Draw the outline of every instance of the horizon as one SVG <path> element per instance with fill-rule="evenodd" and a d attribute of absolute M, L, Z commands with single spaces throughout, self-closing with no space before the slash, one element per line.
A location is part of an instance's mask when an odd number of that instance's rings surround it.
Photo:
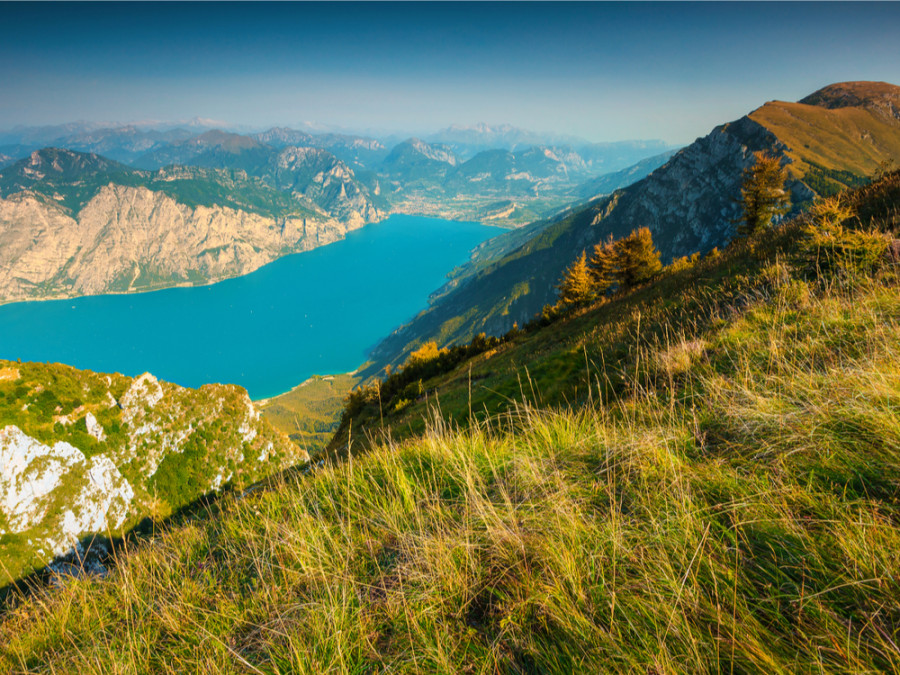
<path fill-rule="evenodd" d="M 548 3 L 487 3 L 183 4 L 111 3 L 87 4 L 3 4 L 0 9 L 5 24 L 18 29 L 0 45 L 0 84 L 6 93 L 0 104 L 0 128 L 54 126 L 78 120 L 133 125 L 160 119 L 160 126 L 201 117 L 223 122 L 226 129 L 304 128 L 304 121 L 333 131 L 378 136 L 427 135 L 452 125 L 505 124 L 539 133 L 580 137 L 591 143 L 659 139 L 671 145 L 684 145 L 720 124 L 740 117 L 770 100 L 797 100 L 831 83 L 850 80 L 900 82 L 900 67 L 893 48 L 900 7 L 893 3 L 642 3 L 634 4 Z"/>

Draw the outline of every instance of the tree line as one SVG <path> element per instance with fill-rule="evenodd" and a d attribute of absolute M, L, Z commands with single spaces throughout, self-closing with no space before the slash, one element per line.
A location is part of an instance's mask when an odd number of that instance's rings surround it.
<path fill-rule="evenodd" d="M 611 238 L 594 246 L 589 257 L 586 250 L 566 269 L 557 287 L 559 297 L 555 306 L 545 308 L 544 315 L 550 315 L 593 302 L 616 292 L 629 290 L 654 278 L 662 269 L 660 254 L 653 243 L 651 230 L 642 226 L 618 241 Z M 738 201 L 741 211 L 737 230 L 738 236 L 758 235 L 789 210 L 789 196 L 785 188 L 787 173 L 779 159 L 764 151 L 754 152 L 754 163 L 743 170 L 741 195 Z"/>

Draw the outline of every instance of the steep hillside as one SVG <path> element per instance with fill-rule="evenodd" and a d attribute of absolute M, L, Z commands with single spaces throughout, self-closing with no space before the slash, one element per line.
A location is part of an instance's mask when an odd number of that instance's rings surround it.
<path fill-rule="evenodd" d="M 576 187 L 572 191 L 573 198 L 583 200 L 591 200 L 608 194 L 639 181 L 669 161 L 676 151 L 672 150 L 642 160 L 629 167 L 593 178 Z"/>
<path fill-rule="evenodd" d="M 443 292 L 433 305 L 374 349 L 373 357 L 378 363 L 401 362 L 418 342 L 434 339 L 443 345 L 467 340 L 479 332 L 497 335 L 509 330 L 515 322 L 524 323 L 554 298 L 554 286 L 572 259 L 573 251 L 579 252 L 612 235 L 619 238 L 640 227 L 649 227 L 665 261 L 699 251 L 704 253 L 728 242 L 734 233 L 743 169 L 752 163 L 754 152 L 762 149 L 781 157 L 792 173 L 788 184 L 795 210 L 810 202 L 816 194 L 831 194 L 842 187 L 862 183 L 865 170 L 877 168 L 878 161 L 900 158 L 900 124 L 900 119 L 886 113 L 883 95 L 895 101 L 899 88 L 886 84 L 852 83 L 853 90 L 886 92 L 875 98 L 855 97 L 856 107 L 829 108 L 805 104 L 767 104 L 746 117 L 722 126 L 675 154 L 666 164 L 640 181 L 607 197 L 594 201 L 562 221 L 531 227 L 536 236 L 491 262 L 480 261 L 474 274 L 463 271 L 464 283 L 457 282 L 449 292 Z M 819 126 L 801 133 L 792 126 L 790 134 L 770 121 L 784 110 L 797 110 L 796 129 L 806 129 L 814 119 Z M 850 131 L 847 120 L 869 125 L 866 133 Z M 821 138 L 824 149 L 802 139 Z"/>
<path fill-rule="evenodd" d="M 870 175 L 884 160 L 900 161 L 900 87 L 881 82 L 847 82 L 826 87 L 795 103 L 772 101 L 753 112 L 748 116 L 774 134 L 786 147 L 785 153 L 792 161 L 790 166 L 794 176 L 821 192 L 838 190 L 854 177 Z"/>
<path fill-rule="evenodd" d="M 120 555 L 109 577 L 66 581 L 22 598 L 0 618 L 0 667 L 15 672 L 290 672 L 733 673 L 895 672 L 900 669 L 900 579 L 900 415 L 900 301 L 896 268 L 885 256 L 900 207 L 900 175 L 848 200 L 858 215 L 837 227 L 828 209 L 698 262 L 669 269 L 651 285 L 523 333 L 444 369 L 437 353 L 407 392 L 382 390 L 365 403 L 343 435 L 359 451 L 351 459 L 281 476 L 251 494 L 220 500 L 209 512 Z"/>
<path fill-rule="evenodd" d="M 328 151 L 316 148 L 291 146 L 284 149 L 270 159 L 268 165 L 260 172 L 264 179 L 278 189 L 319 207 L 323 214 L 329 214 L 346 221 L 372 222 L 379 219 L 382 215 L 378 207 L 386 208 L 384 200 L 380 199 L 381 189 L 377 181 L 373 182 L 371 190 L 358 179 L 354 171 Z"/>
<path fill-rule="evenodd" d="M 230 385 L 207 385 L 195 391 L 157 380 L 149 373 L 136 378 L 99 374 L 60 365 L 0 361 L 0 551 L 1 587 L 79 545 L 84 537 L 122 533 L 146 517 L 163 517 L 209 492 L 221 490 L 228 482 L 247 483 L 306 458 L 303 452 L 263 422 L 244 390 Z"/>
<path fill-rule="evenodd" d="M 363 191 L 353 188 L 352 175 L 336 160 L 305 174 L 312 185 L 303 190 L 286 185 L 282 191 L 241 171 L 191 167 L 172 167 L 152 172 L 134 170 L 101 157 L 57 149 L 40 150 L 0 172 L 0 302 L 114 292 L 144 291 L 180 284 L 208 283 L 248 273 L 287 253 L 309 249 L 340 239 L 346 232 L 382 217 Z M 285 180 L 298 168 L 286 161 L 281 178 Z"/>
<path fill-rule="evenodd" d="M 394 147 L 384 161 L 381 167 L 381 171 L 405 188 L 419 184 L 429 185 L 443 179 L 451 169 L 457 165 L 459 161 L 455 154 L 446 146 L 438 144 L 428 144 L 416 138 L 411 138 Z"/>

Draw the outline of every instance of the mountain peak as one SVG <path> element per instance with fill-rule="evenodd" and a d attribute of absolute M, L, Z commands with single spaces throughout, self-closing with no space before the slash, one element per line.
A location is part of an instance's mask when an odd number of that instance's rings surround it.
<path fill-rule="evenodd" d="M 39 170 L 45 173 L 62 174 L 67 174 L 71 172 L 104 171 L 120 167 L 118 163 L 94 153 L 86 153 L 54 147 L 47 147 L 32 152 L 27 158 L 20 160 L 17 164 L 27 173 L 32 173 Z"/>
<path fill-rule="evenodd" d="M 229 151 L 238 152 L 243 150 L 261 147 L 262 144 L 249 136 L 229 132 L 218 129 L 214 129 L 205 132 L 188 142 L 194 145 L 220 147 Z"/>
<path fill-rule="evenodd" d="M 895 117 L 900 117 L 900 87 L 886 82 L 868 81 L 853 81 L 832 84 L 820 89 L 799 101 L 800 104 L 813 105 L 830 109 L 853 107 L 861 107 L 888 114 Z"/>

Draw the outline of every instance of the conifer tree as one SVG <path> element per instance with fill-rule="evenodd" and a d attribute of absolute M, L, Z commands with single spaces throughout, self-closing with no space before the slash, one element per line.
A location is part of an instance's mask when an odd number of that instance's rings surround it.
<path fill-rule="evenodd" d="M 615 246 L 615 254 L 618 270 L 617 278 L 620 288 L 625 289 L 633 287 L 650 279 L 662 269 L 660 254 L 653 243 L 651 231 L 644 227 L 634 231 L 629 235 L 618 241 Z"/>
<path fill-rule="evenodd" d="M 787 174 L 785 168 L 781 166 L 780 160 L 764 151 L 754 152 L 755 163 L 744 170 L 740 202 L 742 213 L 738 230 L 739 234 L 748 236 L 762 231 L 769 226 L 774 218 L 787 212 L 790 204 L 789 196 L 784 187 Z"/>
<path fill-rule="evenodd" d="M 578 259 L 569 266 L 559 286 L 559 305 L 570 306 L 587 302 L 593 297 L 593 285 L 590 271 L 588 267 L 586 254 L 583 250 Z"/>
<path fill-rule="evenodd" d="M 611 234 L 606 241 L 596 245 L 588 264 L 591 276 L 594 293 L 599 296 L 605 294 L 617 281 L 618 263 L 615 243 Z"/>

